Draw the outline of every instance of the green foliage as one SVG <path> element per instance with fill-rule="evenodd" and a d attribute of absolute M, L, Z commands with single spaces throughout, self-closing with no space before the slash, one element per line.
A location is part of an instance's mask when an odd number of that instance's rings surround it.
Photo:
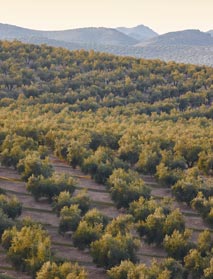
<path fill-rule="evenodd" d="M 182 181 L 178 181 L 172 188 L 172 192 L 173 194 L 177 199 L 179 201 L 183 201 L 187 203 L 188 204 L 195 198 L 198 192 L 198 188 L 197 188 L 196 184 L 192 183 L 193 182 L 188 182 L 188 183 L 181 180 Z"/>
<path fill-rule="evenodd" d="M 57 264 L 54 262 L 46 261 L 41 268 L 37 273 L 36 279 L 53 279 L 57 278 L 64 279 L 88 279 L 87 274 L 84 269 L 77 264 L 78 263 L 74 264 L 69 262 L 65 262 L 61 264 Z"/>
<path fill-rule="evenodd" d="M 23 159 L 25 155 L 24 151 L 19 147 L 21 146 L 15 146 L 10 149 L 10 150 L 6 148 L 5 147 L 1 153 L 1 161 L 3 165 L 7 166 L 11 166 L 16 167 L 19 161 L 19 160 Z"/>
<path fill-rule="evenodd" d="M 166 63 L 159 60 L 147 61 L 143 59 L 136 59 L 128 57 L 118 57 L 101 53 L 94 53 L 83 51 L 75 51 L 71 52 L 61 48 L 56 49 L 48 46 L 40 46 L 28 45 L 17 42 L 1 42 L 1 53 L 2 65 L 0 73 L 1 81 L 1 98 L 5 98 L 1 106 L 10 104 L 8 98 L 16 98 L 22 92 L 21 102 L 36 99 L 41 103 L 47 103 L 51 97 L 53 103 L 65 103 L 70 105 L 73 110 L 96 110 L 104 106 L 109 107 L 114 107 L 120 105 L 134 104 L 138 102 L 151 104 L 161 102 L 158 106 L 149 106 L 141 109 L 142 112 L 151 113 L 152 111 L 159 112 L 170 112 L 174 107 L 183 111 L 189 108 L 194 108 L 198 107 L 202 104 L 208 104 L 211 95 L 207 93 L 211 85 L 212 68 L 207 68 L 190 65 L 177 64 L 173 62 Z M 175 98 L 175 102 L 171 102 L 170 98 Z M 101 137 L 101 143 L 105 142 Z"/>
<path fill-rule="evenodd" d="M 118 149 L 119 146 L 118 143 L 120 136 L 118 135 L 114 132 L 107 130 L 109 131 L 103 131 L 97 132 L 95 131 L 91 133 L 91 140 L 89 144 L 89 148 L 90 148 L 93 150 L 98 150 L 96 149 L 100 146 L 110 147 L 112 149 Z"/>
<path fill-rule="evenodd" d="M 32 150 L 32 151 L 37 149 L 37 144 L 32 138 L 21 136 L 14 134 L 10 134 L 5 137 L 5 138 L 2 144 L 1 160 L 2 164 L 6 165 L 7 166 L 11 166 L 16 167 L 19 161 L 25 157 L 25 154 L 27 150 Z"/>
<path fill-rule="evenodd" d="M 65 206 L 78 205 L 78 206 L 82 213 L 82 215 L 86 213 L 89 209 L 91 205 L 91 200 L 86 190 L 82 190 L 77 193 L 77 194 L 73 196 L 72 194 L 72 190 L 71 192 L 66 191 L 60 192 L 58 196 L 54 198 L 53 205 L 53 210 L 57 212 L 58 216 L 63 207 Z"/>
<path fill-rule="evenodd" d="M 190 204 L 193 199 L 197 196 L 198 192 L 201 187 L 202 183 L 202 178 L 199 176 L 196 167 L 194 170 L 192 167 L 191 171 L 187 171 L 189 172 L 185 174 L 172 188 L 172 192 L 178 201 L 182 201 L 188 203 L 186 204 Z"/>
<path fill-rule="evenodd" d="M 91 225 L 91 224 L 83 220 L 82 219 L 79 224 L 76 231 L 74 232 L 73 237 L 73 241 L 74 245 L 80 249 L 85 249 L 85 248 L 90 246 L 91 243 L 100 238 L 103 232 L 103 224 L 100 223 L 100 224 Z"/>
<path fill-rule="evenodd" d="M 70 52 L 62 48 L 56 49 L 46 46 L 25 45 L 18 42 L 0 42 L 0 87 L 0 159 L 3 164 L 17 168 L 25 181 L 34 173 L 35 195 L 39 199 L 41 194 L 52 200 L 55 194 L 55 186 L 51 188 L 47 178 L 53 174 L 47 156 L 50 149 L 74 167 L 80 166 L 85 172 L 90 174 L 97 182 L 105 184 L 115 170 L 123 169 L 120 181 L 117 176 L 110 187 L 118 207 L 126 207 L 133 216 L 141 236 L 150 241 L 155 238 L 158 244 L 162 244 L 162 238 L 167 234 L 169 238 L 177 230 L 174 240 L 179 240 L 180 249 L 184 251 L 184 224 L 181 215 L 166 205 L 148 198 L 150 194 L 146 189 L 137 173 L 132 174 L 127 168 L 153 174 L 161 185 L 173 187 L 173 195 L 179 200 L 185 202 L 195 208 L 210 225 L 213 219 L 212 198 L 212 142 L 213 130 L 212 126 L 213 112 L 212 102 L 213 94 L 212 87 L 213 69 L 207 67 L 179 64 L 172 62 L 167 63 L 157 60 L 134 59 L 129 57 L 118 57 L 101 53 L 78 51 Z M 150 268 L 138 264 L 128 275 L 131 279 L 147 277 L 148 279 L 177 278 L 185 278 L 183 273 L 174 273 L 175 268 L 180 269 L 176 262 L 171 268 L 155 264 Z M 207 261 L 207 265 L 203 267 L 202 276 L 212 278 L 211 252 L 207 245 L 213 246 L 207 234 L 191 256 L 189 267 L 191 274 L 202 257 Z M 55 201 L 53 206 L 58 213 L 65 206 L 79 205 L 81 212 L 81 218 L 90 207 L 90 200 L 87 194 L 81 193 L 76 195 L 68 194 L 60 195 L 58 190 L 59 197 Z M 100 238 L 105 225 L 100 224 L 96 232 L 93 223 L 98 222 L 100 216 L 92 214 L 91 221 L 82 220 L 83 224 L 79 234 L 88 247 L 94 236 Z M 108 235 L 127 237 L 132 228 L 131 217 L 116 218 L 106 229 Z M 6 228 L 14 222 L 1 212 L 1 228 Z M 41 186 L 35 178 L 42 175 L 46 185 Z M 84 231 L 89 231 L 90 240 L 84 240 Z M 171 253 L 181 254 L 177 246 Z M 10 245 L 11 237 L 9 234 L 5 246 Z M 145 176 L 146 180 L 154 178 Z"/>
<path fill-rule="evenodd" d="M 10 218 L 15 219 L 17 217 L 21 215 L 22 209 L 22 205 L 15 196 L 10 198 L 9 198 L 6 196 L 1 194 L 0 197 L 0 209 Z"/>
<path fill-rule="evenodd" d="M 172 235 L 174 231 L 183 232 L 185 228 L 185 224 L 184 219 L 182 215 L 179 210 L 175 210 L 170 213 L 168 211 L 167 213 L 163 212 L 163 208 L 159 207 L 157 207 L 153 213 L 149 214 L 147 218 L 145 220 L 139 221 L 137 225 L 138 231 L 140 235 L 145 237 L 145 239 L 149 244 L 154 243 L 158 245 L 160 245 L 163 241 L 165 236 L 167 236 Z"/>
<path fill-rule="evenodd" d="M 211 259 L 210 262 L 209 268 L 208 266 L 204 271 L 204 278 L 207 279 L 211 279 L 213 276 L 213 259 Z"/>
<path fill-rule="evenodd" d="M 130 233 L 134 226 L 133 221 L 133 217 L 130 215 L 119 215 L 119 216 L 113 219 L 107 226 L 105 231 L 113 236 L 120 235 L 125 235 Z"/>
<path fill-rule="evenodd" d="M 156 168 L 156 177 L 158 180 L 163 186 L 170 187 L 176 183 L 181 178 L 182 174 L 181 170 L 179 169 L 171 169 L 164 164 L 166 163 L 161 162 Z"/>
<path fill-rule="evenodd" d="M 47 235 L 46 231 L 42 230 L 40 226 L 34 225 L 35 226 L 22 227 L 20 231 L 16 231 L 13 228 L 11 234 L 7 231 L 3 237 L 6 249 L 11 243 L 7 253 L 8 257 L 12 262 L 17 269 L 30 272 L 33 276 L 40 269 L 43 264 L 50 256 L 50 239 Z"/>
<path fill-rule="evenodd" d="M 95 227 L 97 225 L 102 224 L 104 228 L 105 228 L 109 221 L 107 216 L 103 215 L 100 211 L 95 208 L 94 208 L 90 210 L 83 216 L 82 220 L 86 221 L 88 224 Z"/>
<path fill-rule="evenodd" d="M 167 258 L 167 259 L 160 263 L 155 260 L 153 261 L 152 262 L 150 267 L 145 266 L 144 264 L 140 264 L 134 265 L 132 262 L 128 261 L 122 261 L 120 265 L 118 266 L 113 267 L 107 272 L 110 278 L 113 279 L 137 279 L 141 278 L 152 279 L 187 279 L 188 275 L 186 271 L 180 263 L 175 260 L 171 258 Z"/>
<path fill-rule="evenodd" d="M 211 251 L 212 246 L 213 248 L 213 238 L 210 231 L 204 230 L 203 232 L 199 234 L 197 242 L 198 246 L 198 250 L 203 254 L 201 255 L 208 255 L 208 254 L 213 252 L 213 251 Z"/>
<path fill-rule="evenodd" d="M 127 173 L 125 170 L 121 169 L 116 169 L 113 173 L 109 178 L 108 183 L 109 185 L 112 198 L 115 202 L 118 208 L 123 207 L 127 208 L 132 201 L 137 200 L 142 196 L 146 198 L 149 198 L 151 190 L 146 186 L 144 185 L 144 181 L 142 180 L 136 172 L 129 170 Z"/>
<path fill-rule="evenodd" d="M 2 195 L 3 193 L 3 196 L 6 192 L 4 189 L 0 188 L 0 195 Z"/>
<path fill-rule="evenodd" d="M 71 205 L 70 207 L 66 206 L 64 206 L 60 212 L 59 233 L 64 233 L 68 231 L 74 231 L 76 230 L 81 219 L 81 211 L 78 207 L 78 205 Z"/>
<path fill-rule="evenodd" d="M 110 234 L 106 233 L 100 238 L 101 239 L 96 241 L 91 244 L 91 254 L 93 258 L 93 260 L 98 266 L 102 266 L 106 268 L 109 268 L 119 264 L 122 260 L 126 260 L 128 259 L 134 262 L 136 260 L 136 256 L 135 253 L 138 246 L 138 242 L 133 239 L 128 233 L 124 236 L 123 236 L 119 234 L 118 235 L 114 237 Z"/>
<path fill-rule="evenodd" d="M 83 162 L 85 157 L 86 157 L 87 151 L 86 149 L 81 142 L 72 140 L 67 149 L 67 154 L 66 156 L 69 163 L 73 168 L 76 168 L 77 166 L 81 166 Z"/>
<path fill-rule="evenodd" d="M 90 173 L 92 177 L 96 182 L 106 184 L 107 180 L 112 173 L 113 169 L 122 167 L 125 168 L 127 167 L 125 163 L 115 157 L 115 152 L 111 149 L 109 147 L 105 147 L 99 146 L 95 152 L 94 153 L 94 154 L 84 160 L 82 167 L 82 170 L 86 173 Z"/>
<path fill-rule="evenodd" d="M 82 168 L 85 173 L 90 173 L 93 177 L 98 172 L 99 164 L 102 164 L 108 167 L 112 164 L 113 158 L 113 152 L 110 148 L 102 147 L 100 146 L 95 152 L 95 153 L 86 159 L 85 160 Z"/>
<path fill-rule="evenodd" d="M 155 202 L 157 201 L 152 198 L 150 199 L 145 199 L 144 197 L 140 197 L 139 200 L 135 201 L 134 201 L 130 204 L 129 211 L 134 217 L 135 221 L 145 221 L 146 219 L 149 215 L 154 213 L 157 208 L 162 208 L 163 213 L 166 214 L 166 215 L 170 213 L 171 209 L 170 208 L 170 201 L 165 199 L 162 200 L 162 202 Z"/>
<path fill-rule="evenodd" d="M 141 236 L 145 236 L 145 239 L 149 244 L 154 243 L 158 244 L 158 245 L 162 243 L 164 237 L 163 226 L 165 222 L 166 216 L 165 216 L 160 208 L 157 208 L 154 213 L 149 215 L 146 219 L 146 221 L 140 221 L 138 224 L 138 231 Z"/>
<path fill-rule="evenodd" d="M 204 173 L 208 175 L 212 175 L 213 173 L 213 156 L 212 151 L 208 150 L 209 151 L 201 152 L 199 155 L 198 166 L 200 170 L 204 172 Z"/>
<path fill-rule="evenodd" d="M 156 151 L 154 147 L 152 151 L 152 148 L 150 147 L 144 147 L 144 149 L 140 154 L 139 159 L 136 165 L 138 170 L 143 173 L 146 174 L 155 174 L 157 165 L 160 163 L 161 157 L 158 149 Z"/>
<path fill-rule="evenodd" d="M 57 196 L 62 192 L 66 191 L 72 194 L 75 190 L 76 182 L 74 178 L 65 174 L 58 175 L 54 174 L 53 176 L 47 178 L 41 175 L 37 176 L 32 175 L 28 180 L 27 185 L 27 189 L 33 196 L 36 200 L 37 200 L 42 197 L 47 197 L 50 201 L 54 198 L 53 197 Z"/>
<path fill-rule="evenodd" d="M 191 249 L 188 254 L 189 255 L 186 255 L 184 259 L 185 267 L 189 270 L 193 277 L 193 278 L 198 279 L 203 278 L 203 270 L 208 267 L 208 262 L 207 258 L 203 257 L 200 252 L 196 249 Z"/>
<path fill-rule="evenodd" d="M 59 215 L 60 212 L 62 208 L 66 206 L 69 207 L 72 203 L 72 193 L 71 193 L 68 191 L 64 191 L 60 192 L 58 196 L 56 196 L 53 200 L 52 206 L 54 211 Z"/>
<path fill-rule="evenodd" d="M 53 172 L 52 166 L 49 163 L 48 159 L 46 158 L 42 160 L 38 154 L 36 153 L 31 153 L 27 155 L 27 156 L 20 160 L 17 166 L 17 168 L 23 179 L 27 181 L 29 177 L 33 175 L 36 177 L 40 176 L 41 175 L 46 178 L 50 176 Z"/>
<path fill-rule="evenodd" d="M 208 199 L 204 197 L 203 193 L 199 191 L 197 195 L 191 202 L 192 207 L 198 211 L 202 216 L 207 223 L 209 223 L 209 225 L 213 225 L 213 200 L 211 196 Z"/>
<path fill-rule="evenodd" d="M 165 236 L 164 243 L 163 242 L 164 247 L 168 254 L 170 256 L 178 260 L 183 260 L 183 259 L 187 254 L 192 247 L 193 249 L 193 245 L 189 240 L 189 239 L 191 236 L 191 231 L 189 230 L 185 230 L 183 233 L 176 230 L 170 235 L 171 236 L 167 235 Z"/>
<path fill-rule="evenodd" d="M 3 211 L 4 210 L 0 209 L 0 237 L 3 234 L 4 230 L 5 230 L 13 226 L 14 225 L 14 221 L 7 216 Z"/>
<path fill-rule="evenodd" d="M 16 227 L 14 225 L 13 227 L 5 230 L 1 238 L 1 244 L 4 249 L 9 250 L 10 247 L 12 243 L 13 238 L 15 237 L 18 231 Z"/>
<path fill-rule="evenodd" d="M 81 210 L 82 214 L 84 214 L 88 211 L 91 206 L 91 200 L 86 190 L 82 190 L 80 191 L 76 194 L 76 195 L 71 198 L 71 204 L 76 204 L 78 205 L 80 210 Z"/>
<path fill-rule="evenodd" d="M 113 267 L 107 271 L 107 273 L 110 279 L 128 279 L 128 274 L 134 270 L 135 270 L 135 266 L 131 261 L 127 260 L 123 261 L 121 261 L 120 265 Z"/>
<path fill-rule="evenodd" d="M 202 150 L 202 147 L 198 144 L 196 142 L 192 142 L 186 139 L 185 141 L 181 141 L 177 142 L 174 148 L 174 150 L 176 153 L 184 158 L 188 166 L 188 167 L 192 167 L 197 160 L 198 162 L 199 154 Z"/>
<path fill-rule="evenodd" d="M 175 209 L 177 210 L 173 210 L 166 218 L 163 227 L 164 234 L 170 235 L 176 230 L 180 232 L 183 232 L 185 229 L 185 223 L 184 218 L 182 214 L 179 209 Z"/>
<path fill-rule="evenodd" d="M 84 215 L 77 228 L 73 235 L 73 241 L 74 245 L 81 249 L 83 249 L 90 246 L 90 244 L 101 237 L 108 222 L 108 218 L 95 208 L 90 210 Z"/>

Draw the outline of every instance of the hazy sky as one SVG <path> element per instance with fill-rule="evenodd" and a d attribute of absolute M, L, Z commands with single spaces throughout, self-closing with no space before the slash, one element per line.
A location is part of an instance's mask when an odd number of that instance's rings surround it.
<path fill-rule="evenodd" d="M 103 26 L 110 27 L 125 26 L 129 27 L 141 24 L 147 25 L 160 34 L 171 31 L 187 29 L 199 29 L 203 31 L 207 31 L 213 28 L 213 0 L 0 0 L 0 23 L 7 23 L 34 29 L 51 30 L 58 30 L 90 26 Z"/>

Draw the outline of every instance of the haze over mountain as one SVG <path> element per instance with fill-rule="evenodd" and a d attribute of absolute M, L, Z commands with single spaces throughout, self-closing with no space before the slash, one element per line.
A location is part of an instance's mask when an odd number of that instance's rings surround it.
<path fill-rule="evenodd" d="M 212 45 L 213 47 L 213 37 L 208 33 L 201 32 L 200 30 L 196 30 L 192 29 L 193 30 L 186 30 L 174 32 L 170 32 L 156 37 L 145 41 L 143 44 L 143 42 L 138 44 L 137 46 L 152 45 L 167 45 L 165 46 L 172 45 L 176 45 L 181 46 L 185 45 L 192 46 L 208 46 Z"/>
<path fill-rule="evenodd" d="M 213 67 L 213 30 L 206 32 L 202 32 L 198 30 L 186 30 L 174 32 L 170 32 L 162 35 L 159 35 L 148 27 L 141 25 L 131 28 L 119 27 L 118 29 L 99 27 L 101 28 L 96 28 L 92 27 L 66 30 L 60 31 L 42 31 L 29 29 L 7 24 L 0 24 L 0 40 L 12 40 L 16 39 L 24 42 L 36 44 L 46 44 L 51 46 L 62 47 L 72 50 L 80 49 L 91 50 L 110 53 L 118 55 L 141 57 L 151 59 L 160 59 L 166 61 L 172 60 L 178 62 L 207 65 Z"/>
<path fill-rule="evenodd" d="M 67 42 L 83 43 L 92 44 L 96 43 L 97 44 L 120 45 L 133 45 L 137 43 L 137 40 L 115 29 L 111 28 L 103 28 L 105 27 L 97 28 L 92 27 L 84 28 L 74 29 L 59 31 L 45 31 L 33 30 L 16 26 L 5 24 L 0 24 L 0 39 L 26 39 L 26 37 L 43 37 L 49 39 L 57 40 Z"/>
<path fill-rule="evenodd" d="M 213 30 L 209 30 L 207 33 L 211 34 L 212 38 L 213 36 Z"/>
<path fill-rule="evenodd" d="M 146 26 L 142 25 L 138 25 L 138 26 L 130 28 L 124 27 L 118 27 L 117 30 L 137 40 L 142 41 L 158 36 L 158 34 L 150 28 Z"/>

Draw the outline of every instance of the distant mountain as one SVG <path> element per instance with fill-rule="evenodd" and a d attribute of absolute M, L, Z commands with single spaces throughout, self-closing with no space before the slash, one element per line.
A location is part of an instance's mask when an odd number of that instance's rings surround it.
<path fill-rule="evenodd" d="M 138 42 L 137 41 L 136 39 L 130 37 L 115 29 L 102 27 L 98 28 L 93 27 L 89 27 L 87 28 L 83 28 L 61 31 L 48 31 L 42 33 L 49 39 L 52 39 L 64 41 L 68 42 L 85 43 L 90 43 L 88 44 L 95 43 L 113 45 L 133 45 Z"/>
<path fill-rule="evenodd" d="M 209 33 L 213 38 L 213 30 L 210 30 L 206 33 Z"/>
<path fill-rule="evenodd" d="M 213 46 L 213 37 L 208 33 L 202 32 L 198 30 L 192 30 L 194 29 L 190 30 L 187 30 L 174 32 L 170 32 L 159 36 L 148 40 L 144 42 L 137 44 L 137 46 L 158 45 L 163 46 L 161 45 L 172 46 L 170 45 L 182 46 L 186 45 L 191 46 Z"/>
<path fill-rule="evenodd" d="M 5 39 L 9 40 L 14 39 L 20 39 L 25 37 L 38 36 L 38 37 L 42 36 L 42 32 L 25 28 L 20 27 L 12 25 L 6 24 L 4 24 L 0 23 L 0 39 Z"/>
<path fill-rule="evenodd" d="M 33 37 L 50 39 L 51 40 L 55 40 L 73 43 L 87 44 L 120 45 L 133 45 L 137 43 L 137 40 L 122 33 L 115 29 L 109 28 L 92 28 L 94 27 L 85 28 L 73 29 L 61 31 L 41 31 L 24 28 L 19 27 L 12 25 L 4 24 L 0 24 L 0 39 L 4 40 L 5 39 L 11 40 L 14 39 L 25 40 L 29 39 Z"/>
<path fill-rule="evenodd" d="M 138 26 L 130 28 L 124 27 L 118 27 L 117 30 L 137 40 L 142 41 L 158 36 L 158 34 L 154 31 L 148 27 L 143 25 L 138 25 Z"/>
<path fill-rule="evenodd" d="M 6 24 L 0 24 L 0 40 L 12 40 L 16 39 L 23 42 L 35 44 L 45 44 L 57 47 L 63 47 L 72 50 L 82 49 L 89 50 L 93 49 L 94 51 L 105 52 L 125 56 L 132 56 L 140 58 L 159 59 L 166 61 L 173 61 L 186 63 L 206 65 L 213 67 L 213 35 L 211 36 L 213 29 L 206 33 L 198 30 L 187 30 L 175 32 L 171 32 L 163 35 L 153 37 L 144 41 L 141 38 L 139 43 L 139 41 L 115 29 L 105 28 L 84 28 L 59 31 L 41 31 L 28 29 Z M 136 30 L 141 29 L 141 26 L 137 26 Z"/>

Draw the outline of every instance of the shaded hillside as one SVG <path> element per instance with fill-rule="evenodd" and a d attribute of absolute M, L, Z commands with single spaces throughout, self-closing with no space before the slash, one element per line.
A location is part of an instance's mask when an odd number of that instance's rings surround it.
<path fill-rule="evenodd" d="M 171 32 L 164 34 L 152 39 L 146 41 L 146 42 L 138 44 L 137 46 L 151 45 L 152 47 L 153 45 L 160 46 L 169 46 L 173 45 L 178 46 L 185 46 L 183 45 L 192 46 L 213 46 L 213 38 L 208 33 L 202 32 L 198 30 L 185 30 L 183 31 Z"/>
<path fill-rule="evenodd" d="M 202 65 L 213 66 L 213 38 L 207 33 L 201 32 L 197 30 L 188 30 L 177 32 L 173 32 L 158 36 L 150 29 L 141 25 L 131 28 L 121 28 L 124 33 L 121 32 L 115 29 L 105 28 L 85 28 L 60 31 L 38 31 L 5 24 L 0 24 L 0 39 L 14 40 L 16 39 L 23 42 L 37 44 L 45 44 L 56 47 L 63 47 L 72 50 L 77 50 L 81 49 L 88 50 L 92 50 L 124 56 L 131 56 L 140 58 L 159 59 L 166 61 L 172 61 Z M 140 43 L 136 39 L 131 37 L 132 31 L 135 32 L 132 37 L 151 36 L 155 35 L 156 37 Z M 123 34 L 131 32 L 130 35 Z"/>
<path fill-rule="evenodd" d="M 143 102 L 152 112 L 158 109 L 151 104 L 156 101 L 162 101 L 167 98 L 172 98 L 169 100 L 170 106 L 165 110 L 170 110 L 174 108 L 182 108 L 181 102 L 181 96 L 189 92 L 203 92 L 203 88 L 205 83 L 205 90 L 210 90 L 211 79 L 208 77 L 212 75 L 212 68 L 207 68 L 195 66 L 180 65 L 173 63 L 167 64 L 163 62 L 154 60 L 148 61 L 141 59 L 118 57 L 102 53 L 79 51 L 71 52 L 65 49 L 48 47 L 44 45 L 40 46 L 24 44 L 17 42 L 0 42 L 1 51 L 0 54 L 1 63 L 0 74 L 0 80 L 1 88 L 0 97 L 12 98 L 17 99 L 20 94 L 24 94 L 25 98 L 34 97 L 33 103 L 45 103 L 50 101 L 54 103 L 69 103 L 74 111 L 91 109 L 96 110 L 101 107 L 113 107 L 130 103 Z M 205 91 L 207 103 L 211 101 L 211 94 Z M 201 82 L 196 81 L 198 72 L 200 75 Z M 177 81 L 173 75 L 177 70 Z M 175 97 L 175 103 L 171 100 Z M 197 104 L 187 103 L 193 106 Z"/>
<path fill-rule="evenodd" d="M 30 37 L 28 38 L 21 39 L 22 42 L 36 44 L 46 44 L 50 46 L 57 47 L 63 47 L 70 50 L 78 50 L 83 49 L 88 51 L 93 50 L 95 51 L 109 53 L 121 56 L 131 56 L 139 58 L 152 59 L 160 59 L 164 61 L 175 61 L 181 63 L 188 63 L 202 65 L 213 66 L 213 46 L 166 46 L 164 45 L 160 46 L 150 45 L 141 47 L 127 46 L 122 46 L 102 45 L 93 43 L 89 44 L 84 43 L 74 43 L 49 39 L 42 37 Z"/>
<path fill-rule="evenodd" d="M 184 63 L 197 64 L 202 65 L 213 66 L 213 46 L 188 46 L 184 45 L 180 46 L 176 45 L 172 46 L 168 45 L 147 45 L 149 46 L 140 47 L 136 47 L 134 50 L 134 56 L 139 57 L 143 57 L 147 59 L 160 59 L 168 62 L 169 61 L 175 61 L 180 63 Z"/>
<path fill-rule="evenodd" d="M 20 27 L 13 25 L 8 24 L 4 24 L 0 23 L 0 39 L 3 40 L 19 39 L 21 40 L 23 38 L 31 37 L 35 36 L 39 37 L 43 36 L 41 34 L 42 32 L 30 29 Z"/>
<path fill-rule="evenodd" d="M 210 33 L 212 37 L 213 35 L 213 30 L 210 30 L 206 33 Z"/>
<path fill-rule="evenodd" d="M 143 25 L 138 25 L 138 26 L 130 28 L 124 27 L 118 27 L 117 30 L 139 41 L 143 41 L 157 36 L 159 35 L 154 31 L 148 27 Z"/>
<path fill-rule="evenodd" d="M 137 41 L 136 39 L 129 37 L 126 35 L 114 29 L 110 28 L 93 28 L 87 27 L 89 28 L 82 28 L 70 30 L 60 31 L 47 31 L 43 33 L 48 39 L 52 39 L 64 41 L 69 42 L 85 43 L 89 44 L 94 43 L 98 44 L 117 45 L 134 45 Z"/>
<path fill-rule="evenodd" d="M 12 39 L 17 39 L 26 41 L 27 40 L 31 40 L 37 38 L 38 40 L 42 38 L 47 43 L 51 40 L 62 41 L 58 43 L 63 45 L 63 42 L 76 43 L 87 44 L 120 45 L 133 45 L 137 43 L 137 40 L 126 35 L 120 32 L 115 29 L 109 28 L 83 28 L 75 29 L 60 31 L 41 31 L 28 29 L 6 24 L 0 24 L 0 39 L 4 40 L 5 39 L 11 40 Z"/>

